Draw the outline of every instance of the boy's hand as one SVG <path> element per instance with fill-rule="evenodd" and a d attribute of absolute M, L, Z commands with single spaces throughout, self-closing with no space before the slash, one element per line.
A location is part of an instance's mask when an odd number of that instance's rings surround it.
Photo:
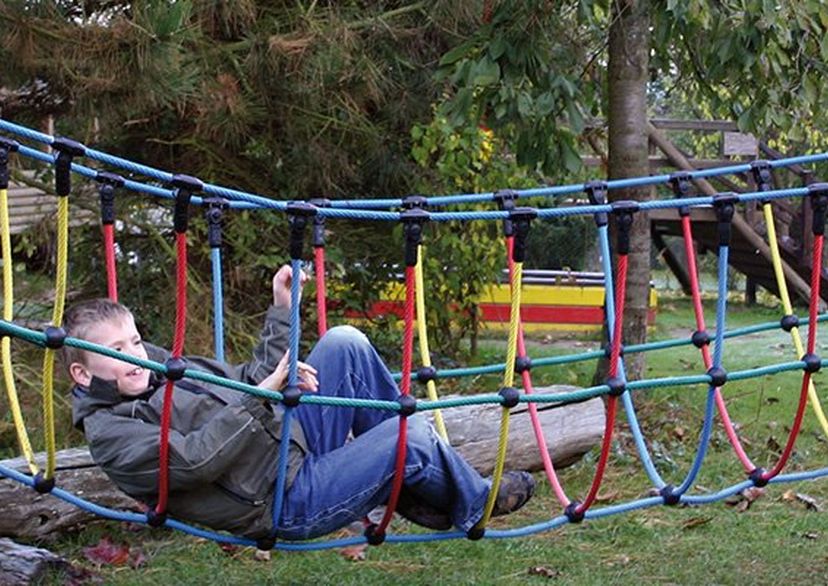
<path fill-rule="evenodd" d="M 272 280 L 273 298 L 273 306 L 291 308 L 291 292 L 292 270 L 290 265 L 283 265 L 274 275 Z M 303 270 L 300 273 L 300 298 L 302 289 L 309 278 L 308 274 Z"/>
<path fill-rule="evenodd" d="M 273 372 L 261 382 L 258 386 L 273 391 L 277 391 L 284 387 L 289 373 L 289 352 L 286 352 L 277 365 Z M 301 361 L 297 361 L 298 377 L 298 387 L 303 390 L 312 392 L 316 392 L 318 388 L 317 370 L 310 365 Z"/>

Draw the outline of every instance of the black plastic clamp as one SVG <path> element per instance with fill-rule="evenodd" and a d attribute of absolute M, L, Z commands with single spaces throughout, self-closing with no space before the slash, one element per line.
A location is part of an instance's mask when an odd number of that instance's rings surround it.
<path fill-rule="evenodd" d="M 19 147 L 19 142 L 3 137 L 0 137 L 0 189 L 8 189 L 10 175 L 8 165 L 10 153 L 18 151 Z"/>
<path fill-rule="evenodd" d="M 61 327 L 49 326 L 44 330 L 45 340 L 45 347 L 54 350 L 62 348 L 66 337 L 66 331 Z"/>
<path fill-rule="evenodd" d="M 749 478 L 756 487 L 762 487 L 766 486 L 769 482 L 769 480 L 766 476 L 766 471 L 763 467 L 758 467 L 753 470 L 749 473 Z"/>
<path fill-rule="evenodd" d="M 423 366 L 418 369 L 416 376 L 419 383 L 425 384 L 432 380 L 436 380 L 436 369 L 432 366 Z"/>
<path fill-rule="evenodd" d="M 690 197 L 693 191 L 692 176 L 688 171 L 679 171 L 670 175 L 668 182 L 673 190 L 675 196 L 680 199 Z M 681 206 L 677 211 L 681 217 L 690 215 L 690 210 L 689 206 Z"/>
<path fill-rule="evenodd" d="M 364 535 L 369 545 L 376 546 L 380 545 L 384 542 L 386 537 L 385 533 L 379 531 L 379 527 L 376 523 L 371 523 L 366 527 L 364 531 Z"/>
<path fill-rule="evenodd" d="M 408 210 L 417 208 L 422 209 L 428 209 L 428 201 L 426 197 L 421 195 L 410 195 L 402 199 L 401 205 L 404 210 Z"/>
<path fill-rule="evenodd" d="M 617 232 L 617 254 L 622 255 L 629 254 L 630 248 L 630 234 L 634 218 L 633 215 L 639 210 L 639 203 L 632 200 L 613 201 L 611 205 L 616 224 Z"/>
<path fill-rule="evenodd" d="M 509 217 L 513 225 L 514 237 L 512 253 L 512 258 L 514 262 L 521 263 L 525 260 L 527 247 L 527 242 L 532 220 L 537 217 L 537 209 L 526 207 L 517 207 L 509 212 Z"/>
<path fill-rule="evenodd" d="M 739 201 L 737 195 L 733 193 L 723 193 L 713 197 L 713 205 L 716 211 L 718 227 L 719 246 L 726 246 L 730 244 L 732 220 L 735 213 L 735 203 Z"/>
<path fill-rule="evenodd" d="M 272 536 L 256 539 L 256 546 L 258 550 L 263 551 L 268 551 L 272 550 L 276 543 L 276 539 Z"/>
<path fill-rule="evenodd" d="M 584 190 L 587 195 L 590 205 L 605 205 L 607 201 L 607 195 L 608 187 L 606 181 L 589 181 L 584 186 Z M 595 225 L 599 227 L 608 225 L 608 215 L 604 212 L 594 214 Z"/>
<path fill-rule="evenodd" d="M 512 408 L 516 406 L 519 402 L 520 397 L 520 393 L 518 389 L 513 387 L 503 387 L 498 391 L 499 396 L 503 399 L 502 404 L 503 408 Z"/>
<path fill-rule="evenodd" d="M 312 243 L 315 248 L 320 248 L 325 246 L 325 217 L 318 213 L 314 217 L 313 222 Z M 316 198 L 309 200 L 309 203 L 317 208 L 325 208 L 330 207 L 330 200 L 325 198 Z"/>
<path fill-rule="evenodd" d="M 477 541 L 481 539 L 485 536 L 485 528 L 483 527 L 474 526 L 466 532 L 466 538 L 471 541 Z"/>
<path fill-rule="evenodd" d="M 401 417 L 407 417 L 416 413 L 417 407 L 417 402 L 416 398 L 409 394 L 401 394 L 397 399 L 400 406 L 399 413 Z"/>
<path fill-rule="evenodd" d="M 115 195 L 116 189 L 122 187 L 125 183 L 124 178 L 117 174 L 106 172 L 98 172 L 95 179 L 99 184 L 99 201 L 101 212 L 101 221 L 103 225 L 112 225 L 115 221 Z"/>
<path fill-rule="evenodd" d="M 291 260 L 301 260 L 303 253 L 304 235 L 309 219 L 317 215 L 317 207 L 307 202 L 292 202 L 287 205 L 287 211 L 290 230 L 289 251 Z"/>
<path fill-rule="evenodd" d="M 55 477 L 45 478 L 43 472 L 41 471 L 34 476 L 33 481 L 33 486 L 34 490 L 41 494 L 47 494 L 51 492 L 55 486 Z"/>
<path fill-rule="evenodd" d="M 286 407 L 295 407 L 299 405 L 303 393 L 298 387 L 294 386 L 290 386 L 281 391 L 283 397 L 282 404 Z"/>
<path fill-rule="evenodd" d="M 692 334 L 691 339 L 692 342 L 695 347 L 700 349 L 705 346 L 710 344 L 710 337 L 707 331 L 703 330 L 697 330 Z"/>
<path fill-rule="evenodd" d="M 788 314 L 783 316 L 780 320 L 780 326 L 784 331 L 789 332 L 795 327 L 799 327 L 799 318 L 794 314 Z"/>
<path fill-rule="evenodd" d="M 519 193 L 513 190 L 508 189 L 504 189 L 496 192 L 493 196 L 494 201 L 496 201 L 500 210 L 510 212 L 515 209 L 517 200 L 519 197 Z M 514 235 L 514 227 L 511 218 L 508 217 L 503 220 L 503 226 L 504 236 L 509 237 Z"/>
<path fill-rule="evenodd" d="M 610 377 L 606 379 L 605 383 L 609 388 L 609 395 L 615 397 L 621 396 L 626 389 L 626 383 L 621 377 L 616 375 L 617 376 Z"/>
<path fill-rule="evenodd" d="M 662 497 L 665 505 L 673 506 L 679 503 L 681 498 L 681 494 L 676 492 L 676 487 L 670 484 L 667 484 L 660 489 L 659 493 Z"/>
<path fill-rule="evenodd" d="M 406 266 L 416 266 L 418 255 L 418 248 L 422 241 L 423 227 L 424 223 L 428 221 L 430 217 L 429 213 L 425 210 L 417 207 L 406 210 L 400 213 L 400 220 L 403 224 L 405 244 L 405 250 L 404 257 Z"/>
<path fill-rule="evenodd" d="M 208 245 L 212 248 L 221 248 L 222 244 L 222 236 L 223 226 L 222 221 L 225 210 L 229 207 L 228 203 L 225 199 L 218 197 L 204 198 L 205 210 L 205 217 L 208 227 Z"/>
<path fill-rule="evenodd" d="M 711 378 L 711 385 L 717 388 L 722 387 L 727 381 L 727 371 L 723 367 L 719 366 L 715 366 L 708 369 L 707 373 Z"/>
<path fill-rule="evenodd" d="M 187 361 L 182 357 L 170 357 L 165 361 L 166 377 L 168 380 L 175 381 L 181 380 L 185 375 L 185 371 L 187 367 Z"/>
<path fill-rule="evenodd" d="M 55 178 L 56 192 L 58 196 L 64 197 L 69 195 L 71 191 L 71 167 L 72 159 L 76 156 L 83 156 L 86 152 L 86 147 L 80 143 L 67 138 L 59 137 L 54 140 L 51 146 L 58 154 L 55 160 Z"/>
<path fill-rule="evenodd" d="M 802 356 L 801 361 L 805 363 L 804 370 L 809 373 L 814 373 L 818 372 L 821 368 L 821 358 L 817 354 L 811 353 L 807 353 Z"/>
<path fill-rule="evenodd" d="M 181 174 L 177 174 L 172 177 L 170 183 L 176 190 L 174 213 L 174 228 L 175 232 L 181 234 L 186 232 L 188 228 L 189 216 L 189 206 L 192 195 L 203 191 L 203 182 L 195 177 Z"/>
<path fill-rule="evenodd" d="M 157 528 L 162 526 L 166 523 L 167 516 L 166 512 L 160 513 L 155 510 L 151 508 L 146 511 L 147 523 L 150 527 Z"/>
<path fill-rule="evenodd" d="M 773 179 L 772 172 L 772 168 L 770 164 L 767 160 L 755 160 L 750 163 L 751 171 L 754 180 L 756 184 L 756 190 L 760 192 L 764 192 L 772 190 L 773 186 L 772 183 Z M 761 205 L 771 202 L 766 198 L 762 198 L 759 203 Z"/>
<path fill-rule="evenodd" d="M 531 371 L 532 365 L 532 361 L 531 357 L 527 356 L 518 356 L 515 360 L 515 372 L 519 374 L 527 371 Z"/>
<path fill-rule="evenodd" d="M 579 523 L 583 521 L 585 517 L 585 511 L 580 511 L 577 509 L 581 506 L 581 502 L 576 500 L 572 500 L 564 509 L 564 513 L 568 520 L 572 523 Z"/>
<path fill-rule="evenodd" d="M 825 230 L 825 216 L 828 209 L 828 183 L 814 183 L 807 186 L 811 203 L 812 213 L 812 233 L 815 235 L 823 235 Z"/>

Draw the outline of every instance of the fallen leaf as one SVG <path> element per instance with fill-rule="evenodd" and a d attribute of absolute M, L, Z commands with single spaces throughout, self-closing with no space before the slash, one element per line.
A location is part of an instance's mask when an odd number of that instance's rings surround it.
<path fill-rule="evenodd" d="M 94 546 L 85 547 L 83 550 L 84 557 L 89 561 L 99 566 L 106 565 L 124 565 L 128 563 L 130 558 L 130 551 L 129 546 L 122 544 L 116 544 L 110 541 L 108 537 L 104 537 Z"/>
<path fill-rule="evenodd" d="M 528 574 L 553 579 L 561 576 L 561 571 L 556 569 L 545 566 L 534 566 L 529 568 Z"/>
<path fill-rule="evenodd" d="M 710 522 L 714 517 L 693 517 L 682 523 L 682 529 L 692 529 L 706 524 Z"/>
<path fill-rule="evenodd" d="M 781 499 L 782 500 L 786 502 L 792 502 L 796 500 L 796 495 L 794 491 L 792 490 L 787 490 L 782 494 Z"/>
<path fill-rule="evenodd" d="M 626 565 L 630 563 L 631 559 L 628 555 L 623 554 L 619 554 L 612 560 L 609 563 L 610 566 L 622 566 Z"/>
<path fill-rule="evenodd" d="M 741 493 L 745 499 L 752 503 L 762 497 L 765 493 L 765 489 L 760 487 L 753 486 L 745 489 Z"/>
<path fill-rule="evenodd" d="M 271 550 L 262 550 L 257 548 L 254 553 L 254 560 L 261 562 L 267 562 L 271 561 L 272 557 Z"/>
<path fill-rule="evenodd" d="M 803 538 L 811 540 L 815 540 L 820 538 L 820 534 L 817 532 L 812 531 L 810 532 L 805 532 L 801 534 Z"/>
<path fill-rule="evenodd" d="M 749 487 L 737 494 L 725 499 L 725 504 L 729 506 L 733 506 L 736 511 L 741 512 L 745 512 L 750 508 L 751 504 L 765 494 L 765 489 L 758 487 Z"/>
<path fill-rule="evenodd" d="M 233 555 L 237 553 L 240 548 L 236 545 L 228 543 L 218 543 L 218 547 L 225 553 L 229 555 Z"/>
<path fill-rule="evenodd" d="M 680 426 L 676 426 L 673 431 L 673 433 L 677 439 L 682 440 L 683 440 L 686 434 L 686 430 L 682 427 Z"/>
<path fill-rule="evenodd" d="M 785 500 L 797 501 L 804 504 L 807 510 L 810 510 L 816 512 L 820 512 L 822 508 L 819 503 L 815 498 L 808 495 L 804 493 L 798 493 L 791 491 L 787 492 L 793 492 L 793 499 L 787 499 Z"/>
<path fill-rule="evenodd" d="M 349 561 L 355 562 L 364 561 L 366 558 L 366 554 L 367 544 L 359 544 L 352 546 L 346 547 L 339 549 L 339 552 L 342 557 Z"/>
<path fill-rule="evenodd" d="M 781 453 L 782 449 L 781 445 L 778 442 L 773 436 L 769 436 L 766 442 L 766 446 L 772 453 L 777 454 Z"/>
<path fill-rule="evenodd" d="M 615 500 L 619 495 L 619 491 L 612 491 L 610 492 L 597 494 L 595 500 L 598 502 L 606 502 Z"/>

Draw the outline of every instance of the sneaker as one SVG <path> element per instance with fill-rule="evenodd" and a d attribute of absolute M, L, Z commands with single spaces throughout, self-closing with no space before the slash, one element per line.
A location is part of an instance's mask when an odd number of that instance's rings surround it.
<path fill-rule="evenodd" d="M 449 530 L 452 526 L 452 522 L 448 514 L 418 500 L 406 490 L 402 490 L 395 511 L 409 521 L 426 528 L 442 531 Z"/>
<path fill-rule="evenodd" d="M 502 516 L 516 511 L 525 505 L 534 494 L 535 485 L 535 481 L 533 477 L 530 473 L 523 471 L 511 471 L 503 474 L 492 513 L 493 516 Z"/>

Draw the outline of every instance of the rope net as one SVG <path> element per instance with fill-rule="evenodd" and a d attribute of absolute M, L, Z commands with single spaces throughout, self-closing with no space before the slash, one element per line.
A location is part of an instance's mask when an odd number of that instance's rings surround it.
<path fill-rule="evenodd" d="M 828 435 L 828 423 L 811 378 L 825 363 L 816 353 L 817 328 L 828 316 L 819 312 L 824 224 L 828 200 L 828 184 L 816 183 L 804 188 L 772 189 L 769 169 L 827 161 L 828 153 L 682 173 L 504 192 L 396 199 L 283 202 L 161 171 L 1 120 L 1 131 L 53 147 L 53 155 L 0 136 L 0 243 L 2 247 L 4 304 L 0 330 L 4 382 L 19 447 L 29 466 L 29 475 L 0 465 L 0 474 L 110 519 L 170 527 L 221 542 L 262 546 L 250 540 L 189 525 L 167 516 L 170 416 L 175 381 L 184 378 L 220 385 L 285 405 L 280 461 L 274 493 L 273 526 L 278 526 L 287 473 L 287 454 L 294 411 L 305 404 L 393 411 L 400 415 L 394 478 L 386 510 L 379 524 L 367 524 L 365 536 L 310 542 L 275 542 L 276 549 L 309 550 L 368 543 L 425 541 L 470 537 L 502 538 L 529 535 L 567 524 L 659 505 L 711 503 L 754 486 L 826 477 L 828 468 L 785 474 L 809 403 L 822 430 Z M 398 401 L 350 399 L 300 392 L 298 382 L 300 275 L 306 226 L 313 226 L 313 253 L 319 310 L 318 335 L 326 332 L 325 221 L 330 218 L 402 222 L 405 236 L 405 293 L 402 372 L 395 375 L 402 393 Z M 174 201 L 176 268 L 175 330 L 171 358 L 164 364 L 131 356 L 65 334 L 61 327 L 66 293 L 68 254 L 68 215 L 72 173 L 99 182 L 108 297 L 118 299 L 113 209 L 116 188 Z M 221 241 L 221 212 L 234 209 L 268 209 L 286 213 L 290 227 L 291 284 L 290 359 L 286 390 L 272 391 L 186 367 L 183 355 L 186 334 L 188 221 L 191 203 L 205 207 L 213 272 L 214 336 L 216 358 L 223 360 Z M 160 431 L 158 499 L 156 507 L 142 514 L 108 509 L 67 492 L 56 483 L 53 382 L 54 352 L 64 345 L 115 358 L 166 376 Z M 510 317 L 505 362 L 476 368 L 436 369 L 430 360 L 424 298 L 422 228 L 424 221 L 502 221 L 510 282 Z M 416 412 L 433 412 L 436 430 L 445 441 L 451 437 L 439 410 L 488 403 L 502 408 L 498 448 L 490 494 L 481 520 L 470 533 L 387 534 L 401 490 L 406 453 L 407 417 Z M 527 236 L 534 218 L 592 217 L 596 224 L 604 276 L 608 350 L 532 359 L 527 352 L 521 320 L 521 283 Z M 672 208 L 680 219 L 696 327 L 691 337 L 623 347 L 622 335 L 630 234 L 634 214 Z M 8 165 L 11 152 L 53 165 L 58 199 L 56 292 L 51 325 L 40 332 L 13 322 L 13 280 L 8 193 Z M 737 204 L 759 202 L 763 211 L 776 281 L 785 315 L 778 321 L 726 331 L 728 268 L 732 222 Z M 798 403 L 786 442 L 774 466 L 769 471 L 755 465 L 740 439 L 720 389 L 726 383 L 789 372 L 803 371 Z M 657 469 L 637 417 L 632 392 L 682 385 L 707 385 L 708 391 L 696 455 L 682 482 L 670 485 Z M 526 404 L 545 472 L 557 502 L 548 521 L 510 529 L 487 529 L 506 462 L 511 409 Z M 557 475 L 537 413 L 543 404 L 564 405 L 596 397 L 606 397 L 605 428 L 593 479 L 584 500 L 570 498 Z M 813 243 L 808 319 L 801 320 L 793 314 L 774 226 L 772 201 L 784 198 L 808 198 L 811 202 Z M 641 463 L 659 495 L 610 506 L 594 507 L 608 465 L 619 400 L 624 409 Z M 37 466 L 15 386 L 10 341 L 14 337 L 43 348 L 43 424 L 47 457 L 45 471 Z M 715 209 L 718 234 L 718 288 L 715 332 L 708 332 L 702 307 L 690 209 L 704 206 Z M 780 328 L 790 333 L 795 353 L 793 361 L 729 372 L 723 368 L 724 340 Z M 699 349 L 706 373 L 627 381 L 623 359 L 630 354 L 693 345 Z M 708 450 L 715 411 L 747 479 L 710 494 L 690 494 Z M 532 369 L 599 359 L 605 356 L 610 360 L 605 383 L 567 392 L 534 394 Z M 502 372 L 500 392 L 440 400 L 436 382 L 443 378 L 473 376 Z M 758 190 L 749 193 L 691 196 L 691 179 L 753 172 Z M 606 203 L 607 190 L 645 185 L 671 185 L 678 198 Z M 586 194 L 589 203 L 540 209 L 513 205 L 520 198 Z M 169 187 L 160 187 L 88 167 L 73 161 L 80 156 Z M 500 205 L 498 210 L 440 212 L 442 206 L 484 202 Z M 425 382 L 427 399 L 413 398 L 411 381 Z M 413 369 L 415 322 L 419 341 L 420 370 Z M 609 223 L 614 223 L 616 241 L 610 246 Z M 798 329 L 808 327 L 804 345 Z M 613 271 L 611 251 L 618 257 Z"/>

